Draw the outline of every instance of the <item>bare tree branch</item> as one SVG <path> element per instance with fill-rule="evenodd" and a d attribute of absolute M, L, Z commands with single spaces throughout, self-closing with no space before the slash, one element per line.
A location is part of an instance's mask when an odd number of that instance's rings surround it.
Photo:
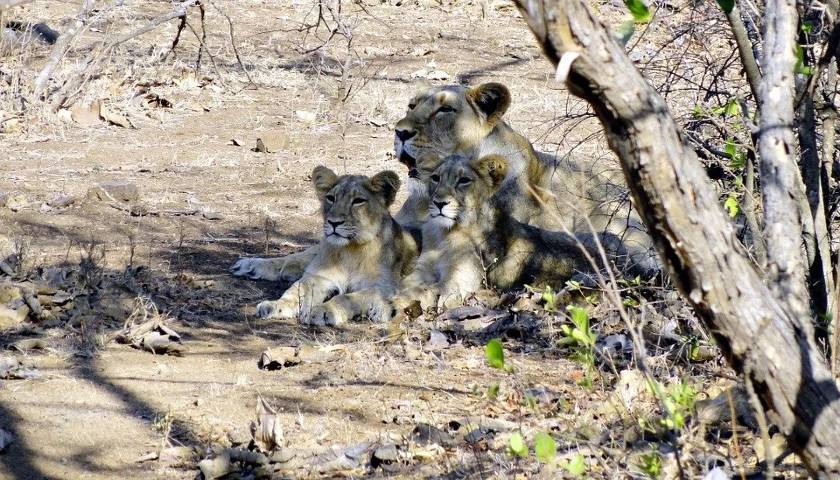
<path fill-rule="evenodd" d="M 68 47 L 78 34 L 84 25 L 93 8 L 94 0 L 84 0 L 75 21 L 58 39 L 45 65 L 37 77 L 34 84 L 34 92 L 36 96 L 40 96 L 53 71 L 66 52 Z"/>
<path fill-rule="evenodd" d="M 663 100 L 644 79 L 604 26 L 589 12 L 583 0 L 517 0 L 517 4 L 549 59 L 557 66 L 562 55 L 577 54 L 566 81 L 571 91 L 589 102 L 605 128 L 610 147 L 617 153 L 636 204 L 675 283 L 716 337 L 734 367 L 748 376 L 765 409 L 777 411 L 781 428 L 813 476 L 820 478 L 836 478 L 840 473 L 840 435 L 840 392 L 812 339 L 813 329 L 808 316 L 795 315 L 765 284 L 748 259 L 718 201 L 718 197 L 691 148 L 686 143 Z M 799 239 L 799 228 L 787 234 Z"/>

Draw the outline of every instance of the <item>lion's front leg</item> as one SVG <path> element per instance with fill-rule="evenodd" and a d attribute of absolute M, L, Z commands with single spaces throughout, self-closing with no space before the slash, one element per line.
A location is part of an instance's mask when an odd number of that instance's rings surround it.
<path fill-rule="evenodd" d="M 236 276 L 243 276 L 255 280 L 284 281 L 297 281 L 302 277 L 305 270 L 320 249 L 319 245 L 309 247 L 303 251 L 277 258 L 240 258 L 230 268 L 231 273 Z"/>
<path fill-rule="evenodd" d="M 317 276 L 310 276 L 296 282 L 276 301 L 264 301 L 257 305 L 257 314 L 262 318 L 307 318 L 314 306 L 323 302 L 335 288 L 334 283 L 323 277 Z"/>
<path fill-rule="evenodd" d="M 323 304 L 313 307 L 306 323 L 318 326 L 338 326 L 360 316 L 366 316 L 372 320 L 378 322 L 390 320 L 392 311 L 385 297 L 380 291 L 373 289 L 366 289 L 361 291 L 336 296 Z"/>
<path fill-rule="evenodd" d="M 401 312 L 408 308 L 416 302 L 419 302 L 422 309 L 427 309 L 436 305 L 436 303 L 439 291 L 434 266 L 437 257 L 429 254 L 421 255 L 413 271 L 402 280 L 400 291 L 392 298 L 391 303 L 393 307 L 397 312 Z"/>
<path fill-rule="evenodd" d="M 462 305 L 468 297 L 481 289 L 483 281 L 484 272 L 478 261 L 466 261 L 451 265 L 440 287 L 440 296 L 437 303 L 438 308 L 453 308 Z"/>

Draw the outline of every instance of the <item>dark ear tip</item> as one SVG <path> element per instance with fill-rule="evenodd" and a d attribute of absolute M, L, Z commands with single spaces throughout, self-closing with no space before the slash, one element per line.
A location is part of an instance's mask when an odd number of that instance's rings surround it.
<path fill-rule="evenodd" d="M 501 94 L 505 96 L 510 96 L 510 92 L 508 88 L 504 84 L 497 82 L 488 82 L 479 86 L 483 89 L 494 90 Z"/>

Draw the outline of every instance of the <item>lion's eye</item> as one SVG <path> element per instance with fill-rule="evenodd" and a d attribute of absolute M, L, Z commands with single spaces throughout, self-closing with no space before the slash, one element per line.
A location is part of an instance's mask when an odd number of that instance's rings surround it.
<path fill-rule="evenodd" d="M 440 176 L 435 174 L 430 177 L 432 181 L 436 183 L 440 181 Z"/>
<path fill-rule="evenodd" d="M 367 200 L 363 198 L 356 198 L 352 201 L 352 205 L 356 206 L 357 205 L 361 205 L 368 202 L 367 201 Z"/>
<path fill-rule="evenodd" d="M 414 103 L 409 103 L 408 105 L 408 109 L 411 110 L 413 110 L 416 106 L 416 104 Z"/>
<path fill-rule="evenodd" d="M 457 110 L 451 106 L 447 105 L 444 105 L 438 109 L 438 112 L 445 113 L 455 112 Z"/>
<path fill-rule="evenodd" d="M 329 202 L 332 203 L 335 201 L 335 197 L 332 195 L 328 195 L 324 198 Z"/>
<path fill-rule="evenodd" d="M 473 180 L 467 177 L 461 177 L 458 181 L 458 185 L 464 186 L 470 184 L 472 181 Z"/>

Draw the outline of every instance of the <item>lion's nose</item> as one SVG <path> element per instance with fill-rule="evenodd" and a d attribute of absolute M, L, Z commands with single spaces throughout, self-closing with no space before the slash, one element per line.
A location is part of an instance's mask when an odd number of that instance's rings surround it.
<path fill-rule="evenodd" d="M 346 222 L 342 221 L 335 221 L 327 220 L 327 223 L 331 225 L 334 231 L 338 226 L 339 226 Z"/>
<path fill-rule="evenodd" d="M 413 137 L 418 133 L 415 131 L 408 130 L 402 129 L 396 129 L 395 132 L 397 138 L 404 142 Z"/>
<path fill-rule="evenodd" d="M 444 207 L 450 202 L 433 201 L 433 202 L 438 209 L 442 211 L 443 207 Z"/>

